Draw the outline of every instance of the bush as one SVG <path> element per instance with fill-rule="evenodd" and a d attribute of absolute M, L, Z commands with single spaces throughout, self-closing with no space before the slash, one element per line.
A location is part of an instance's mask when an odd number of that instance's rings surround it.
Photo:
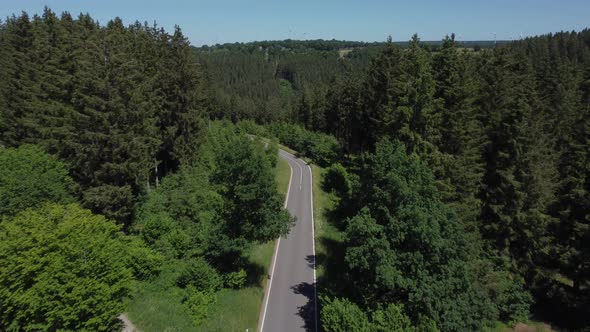
<path fill-rule="evenodd" d="M 245 283 L 247 278 L 247 274 L 245 270 L 244 269 L 240 269 L 240 270 L 236 272 L 232 272 L 228 273 L 223 276 L 225 286 L 229 288 L 231 288 L 238 289 L 243 287 Z"/>
<path fill-rule="evenodd" d="M 346 299 L 334 299 L 322 298 L 322 326 L 324 331 L 329 332 L 369 331 L 370 328 L 367 316 L 358 306 Z"/>
<path fill-rule="evenodd" d="M 164 213 L 157 214 L 150 214 L 142 221 L 141 228 L 139 231 L 143 240 L 150 245 L 155 245 L 162 238 L 171 231 L 174 226 L 172 218 L 168 214 Z"/>
<path fill-rule="evenodd" d="M 162 255 L 145 246 L 145 244 L 139 239 L 131 236 L 128 241 L 128 266 L 132 269 L 134 277 L 139 280 L 147 280 L 156 276 L 160 273 L 164 259 Z"/>
<path fill-rule="evenodd" d="M 333 192 L 337 193 L 340 197 L 344 197 L 350 195 L 352 188 L 351 182 L 347 170 L 339 163 L 335 163 L 327 169 L 324 176 L 322 185 L 324 190 L 328 192 Z"/>
<path fill-rule="evenodd" d="M 295 150 L 300 154 L 311 159 L 319 165 L 324 167 L 329 165 L 336 161 L 341 154 L 341 150 L 338 142 L 336 138 L 330 135 L 309 131 L 297 125 L 291 124 L 275 124 L 268 127 L 268 131 L 283 144 Z"/>
<path fill-rule="evenodd" d="M 265 137 L 267 136 L 267 132 L 264 126 L 260 125 L 255 122 L 251 120 L 243 120 L 239 122 L 236 125 L 242 132 L 246 134 L 255 135 L 261 137 Z"/>
<path fill-rule="evenodd" d="M 511 323 L 524 322 L 528 321 L 530 313 L 530 307 L 533 301 L 532 296 L 524 288 L 524 281 L 520 278 L 514 280 L 510 280 L 507 286 L 498 296 L 496 300 L 500 314 L 500 320 Z"/>
<path fill-rule="evenodd" d="M 189 249 L 191 245 L 191 239 L 189 235 L 183 230 L 177 227 L 175 227 L 168 233 L 162 238 L 162 249 L 167 257 L 180 258 L 184 256 Z"/>
<path fill-rule="evenodd" d="M 307 155 L 315 162 L 320 166 L 325 167 L 335 162 L 338 158 L 340 154 L 340 149 L 339 144 L 335 137 L 329 135 L 317 133 L 308 133 L 309 140 L 311 141 L 308 148 Z"/>
<path fill-rule="evenodd" d="M 403 306 L 394 304 L 390 304 L 385 307 L 386 308 L 380 307 L 371 315 L 371 331 L 380 332 L 403 332 L 411 330 L 411 324 L 410 320 L 403 310 Z"/>
<path fill-rule="evenodd" d="M 182 288 L 193 287 L 200 291 L 216 291 L 222 286 L 222 280 L 218 272 L 203 259 L 199 257 L 197 258 L 193 258 L 188 261 L 182 269 L 177 280 L 177 285 Z"/>
<path fill-rule="evenodd" d="M 195 326 L 199 326 L 205 318 L 207 318 L 210 306 L 216 302 L 215 294 L 211 292 L 198 290 L 196 287 L 190 286 L 185 290 L 185 294 L 183 298 L 183 302 L 187 309 L 190 313 L 192 317 L 193 323 Z"/>

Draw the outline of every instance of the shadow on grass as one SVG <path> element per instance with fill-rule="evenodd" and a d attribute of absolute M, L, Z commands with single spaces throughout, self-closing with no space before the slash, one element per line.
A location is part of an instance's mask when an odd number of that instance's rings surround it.
<path fill-rule="evenodd" d="M 349 284 L 346 277 L 344 258 L 344 247 L 341 241 L 324 237 L 322 237 L 317 240 L 324 246 L 326 253 L 321 253 L 316 255 L 316 261 L 317 265 L 323 267 L 323 273 L 318 280 L 318 284 L 319 284 L 323 294 L 327 292 L 343 295 L 348 292 Z"/>
<path fill-rule="evenodd" d="M 261 286 L 263 280 L 267 277 L 265 274 L 265 268 L 261 265 L 257 263 L 247 260 L 243 263 L 243 267 L 247 274 L 246 283 L 245 281 L 245 286 L 255 286 L 253 287 Z"/>

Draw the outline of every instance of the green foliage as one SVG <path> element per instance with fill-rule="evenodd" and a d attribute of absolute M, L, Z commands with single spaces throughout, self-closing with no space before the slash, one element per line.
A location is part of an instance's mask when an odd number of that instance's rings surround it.
<path fill-rule="evenodd" d="M 85 330 L 106 331 L 115 329 L 115 318 L 123 311 L 123 300 L 129 293 L 132 280 L 132 268 L 128 267 L 127 244 L 118 226 L 101 216 L 94 215 L 76 205 L 60 205 L 48 204 L 37 210 L 27 210 L 10 219 L 5 219 L 0 225 L 0 307 L 3 313 L 0 319 L 0 329 L 5 330 Z"/>
<path fill-rule="evenodd" d="M 334 299 L 324 298 L 322 306 L 322 327 L 325 332 L 342 332 L 353 331 L 366 332 L 370 331 L 370 327 L 367 316 L 358 306 L 346 299 Z"/>
<path fill-rule="evenodd" d="M 241 288 L 250 280 L 257 278 L 246 274 L 247 255 L 256 243 L 265 242 L 287 232 L 293 219 L 282 209 L 282 200 L 278 192 L 273 163 L 276 163 L 277 146 L 251 139 L 243 133 L 244 129 L 225 122 L 211 122 L 197 155 L 190 166 L 181 167 L 179 171 L 164 178 L 160 186 L 148 194 L 138 214 L 139 218 L 133 229 L 150 246 L 162 254 L 166 260 L 172 262 L 157 282 L 171 292 L 182 292 L 182 305 L 191 316 L 195 326 L 203 325 L 220 292 L 228 291 L 220 288 Z M 175 305 L 166 302 L 167 308 Z"/>
<path fill-rule="evenodd" d="M 127 264 L 132 270 L 134 277 L 139 280 L 147 280 L 156 277 L 161 271 L 164 259 L 162 255 L 146 246 L 144 242 L 137 237 L 127 237 L 127 249 L 128 257 Z"/>
<path fill-rule="evenodd" d="M 218 166 L 214 171 L 211 177 L 213 183 L 218 186 L 220 194 L 224 198 L 223 218 L 225 222 L 223 233 L 233 237 L 241 236 L 254 241 L 265 242 L 275 238 L 280 234 L 286 234 L 291 223 L 291 219 L 287 212 L 282 209 L 282 202 L 278 194 L 273 169 L 265 153 L 262 145 L 253 143 L 245 137 L 235 136 L 216 153 L 215 162 Z"/>
<path fill-rule="evenodd" d="M 72 196 L 73 182 L 68 175 L 68 171 L 64 164 L 45 152 L 41 147 L 30 145 L 24 145 L 17 148 L 0 148 L 0 163 L 3 169 L 0 179 L 0 215 L 13 215 L 28 208 L 37 208 L 47 202 L 64 203 L 70 203 L 74 201 Z"/>
<path fill-rule="evenodd" d="M 210 111 L 213 118 L 227 118 L 235 122 L 245 119 L 251 119 L 261 123 L 300 119 L 302 124 L 313 125 L 312 129 L 321 129 L 318 123 L 323 116 L 322 112 L 317 110 L 323 99 L 321 95 L 312 96 L 309 91 L 323 91 L 330 83 L 334 75 L 342 73 L 350 67 L 360 72 L 367 61 L 369 52 L 359 48 L 353 57 L 340 58 L 337 45 L 366 45 L 365 43 L 333 41 L 275 41 L 243 44 L 230 44 L 199 48 L 195 50 L 199 60 L 206 69 L 211 92 L 210 96 L 216 106 Z M 301 117 L 305 109 L 314 111 Z M 313 43 L 314 47 L 307 47 L 308 43 Z M 306 102 L 302 103 L 303 98 Z"/>
<path fill-rule="evenodd" d="M 156 247 L 160 247 L 161 243 L 158 243 L 165 235 L 169 233 L 172 228 L 174 227 L 172 218 L 166 213 L 161 213 L 159 214 L 156 213 L 152 214 L 147 214 L 142 221 L 141 230 L 141 238 L 148 244 Z M 155 197 L 159 194 L 154 193 L 149 198 Z"/>
<path fill-rule="evenodd" d="M 193 287 L 197 290 L 202 291 L 213 292 L 219 289 L 222 283 L 222 279 L 215 269 L 208 264 L 203 258 L 192 258 L 185 262 L 176 281 L 177 285 L 182 288 Z"/>
<path fill-rule="evenodd" d="M 419 314 L 432 318 L 442 330 L 471 330 L 480 328 L 493 319 L 493 304 L 481 291 L 474 275 L 470 270 L 470 260 L 459 220 L 439 201 L 433 177 L 424 164 L 414 155 L 406 155 L 404 145 L 385 141 L 378 144 L 375 155 L 368 156 L 366 166 L 362 171 L 365 175 L 359 194 L 360 206 L 367 206 L 347 222 L 345 243 L 346 247 L 345 259 L 357 297 L 365 304 L 403 302 L 412 318 L 417 320 Z"/>
<path fill-rule="evenodd" d="M 209 308 L 216 302 L 216 298 L 215 294 L 208 291 L 204 291 L 200 290 L 193 286 L 189 286 L 186 290 L 183 298 L 183 302 L 186 307 L 192 316 L 193 324 L 198 327 L 208 316 Z"/>
<path fill-rule="evenodd" d="M 297 125 L 282 123 L 272 125 L 268 127 L 269 132 L 283 144 L 295 150 L 303 156 L 311 159 L 321 166 L 328 166 L 335 162 L 340 157 L 341 153 L 340 145 L 335 137 L 321 133 L 309 131 Z"/>
<path fill-rule="evenodd" d="M 402 305 L 390 304 L 383 308 L 379 308 L 371 314 L 371 331 L 380 332 L 402 332 L 411 330 L 411 324 L 410 320 L 404 312 Z"/>
<path fill-rule="evenodd" d="M 437 216 L 432 220 L 448 220 L 457 225 L 445 232 L 462 235 L 448 237 L 449 241 L 462 243 L 465 264 L 448 261 L 452 270 L 466 269 L 473 299 L 461 299 L 461 303 L 479 302 L 483 320 L 501 319 L 507 321 L 526 320 L 531 303 L 530 290 L 535 296 L 533 310 L 570 328 L 579 328 L 588 324 L 586 316 L 590 309 L 587 305 L 587 251 L 582 243 L 588 234 L 588 148 L 588 113 L 590 46 L 587 29 L 581 32 L 565 32 L 532 38 L 477 53 L 460 51 L 453 35 L 444 39 L 440 48 L 433 52 L 414 36 L 406 51 L 389 42 L 371 61 L 366 74 L 359 77 L 348 73 L 336 78 L 326 94 L 327 101 L 318 108 L 303 108 L 302 116 L 323 111 L 331 127 L 321 129 L 335 135 L 348 152 L 374 151 L 383 138 L 393 138 L 402 142 L 408 152 L 417 154 L 433 173 L 433 179 L 424 182 L 419 171 L 407 170 L 394 179 L 380 174 L 373 180 L 366 179 L 372 160 L 361 157 L 350 168 L 361 177 L 363 183 L 341 207 L 340 215 L 350 217 L 350 229 L 360 235 L 349 238 L 356 244 L 349 251 L 349 263 L 383 285 L 399 281 L 396 273 L 386 272 L 394 266 L 386 252 L 425 247 L 423 242 L 407 241 L 418 234 L 401 227 L 389 227 L 382 220 L 412 221 L 418 229 L 426 209 Z M 395 298 L 402 287 L 398 286 L 391 295 L 380 288 L 362 290 L 355 300 L 367 306 L 374 305 L 372 297 Z M 432 319 L 442 331 L 452 328 L 435 316 L 410 305 L 406 309 L 415 323 L 420 317 Z M 477 326 L 476 315 L 460 314 L 466 304 L 453 314 L 447 313 L 443 319 L 456 321 L 462 315 L 471 327 Z M 416 180 L 420 183 L 432 182 L 427 189 L 419 186 L 418 193 L 406 189 Z M 446 203 L 454 210 L 433 208 L 432 198 Z M 434 255 L 436 266 L 445 266 L 445 259 Z M 435 226 L 425 226 L 428 239 L 435 240 L 430 229 Z M 407 304 L 417 298 L 402 298 L 398 302 Z M 423 261 L 434 254 L 430 253 L 417 256 Z M 419 195 L 430 199 L 414 201 Z M 559 313 L 552 309 L 566 305 Z"/>
<path fill-rule="evenodd" d="M 402 306 L 394 304 L 390 304 L 385 307 L 380 306 L 370 314 L 370 317 L 355 304 L 345 298 L 337 298 L 331 299 L 323 296 L 322 301 L 322 326 L 323 330 L 336 332 L 341 331 L 390 332 L 398 332 L 413 331 L 414 329 L 409 318 L 405 313 Z"/>
<path fill-rule="evenodd" d="M 322 186 L 325 191 L 330 192 L 332 191 L 337 193 L 340 197 L 344 197 L 351 194 L 352 186 L 350 176 L 345 168 L 339 163 L 335 163 L 328 168 L 323 178 Z"/>
<path fill-rule="evenodd" d="M 437 326 L 435 321 L 425 316 L 419 316 L 417 325 L 416 326 L 416 331 L 419 332 L 440 332 L 440 331 Z"/>
<path fill-rule="evenodd" d="M 219 219 L 219 211 L 222 205 L 222 200 L 208 181 L 208 170 L 198 166 L 183 168 L 178 172 L 163 179 L 162 183 L 158 189 L 150 193 L 140 210 L 138 221 L 133 227 L 148 244 L 170 258 L 179 258 L 190 257 L 207 253 L 211 243 L 215 240 L 215 232 Z"/>
<path fill-rule="evenodd" d="M 482 121 L 477 117 L 475 102 L 477 94 L 475 80 L 469 58 L 461 54 L 454 35 L 444 37 L 441 50 L 434 55 L 433 65 L 435 84 L 435 97 L 440 109 L 440 139 L 437 143 L 437 147 L 443 155 L 438 165 L 433 168 L 444 201 L 452 203 L 458 208 L 462 218 L 473 223 L 476 216 L 473 206 L 479 204 L 477 196 L 480 187 L 479 182 L 483 173 L 483 169 L 480 147 L 483 141 Z"/>
<path fill-rule="evenodd" d="M 495 295 L 498 297 L 493 301 L 497 304 L 501 320 L 512 323 L 527 321 L 530 317 L 530 309 L 532 302 L 532 295 L 524 290 L 524 282 L 518 279 L 514 280 L 509 279 L 494 289 Z"/>
<path fill-rule="evenodd" d="M 240 271 L 227 273 L 223 275 L 224 283 L 225 287 L 229 288 L 238 289 L 243 287 L 246 282 L 247 276 L 247 272 L 243 269 L 238 270 Z"/>
<path fill-rule="evenodd" d="M 230 288 L 244 284 L 244 256 L 253 245 L 286 233 L 291 221 L 281 204 L 272 172 L 277 162 L 275 141 L 265 146 L 243 133 L 275 138 L 321 166 L 330 166 L 323 184 L 343 198 L 337 217 L 347 221 L 343 263 L 353 286 L 343 295 L 355 301 L 327 304 L 334 326 L 344 327 L 346 310 L 360 317 L 359 329 L 395 329 L 405 325 L 404 312 L 419 330 L 476 330 L 495 318 L 513 322 L 526 319 L 531 302 L 537 314 L 559 321 L 571 330 L 588 326 L 590 210 L 590 31 L 564 32 L 531 38 L 475 52 L 460 49 L 452 34 L 439 43 L 422 43 L 416 35 L 407 43 L 361 43 L 338 41 L 276 41 L 221 45 L 192 49 L 178 27 L 170 34 L 157 27 L 136 23 L 126 27 L 118 17 L 102 26 L 88 15 L 55 14 L 47 7 L 40 16 L 14 15 L 0 25 L 0 146 L 0 163 L 4 167 L 0 182 L 0 214 L 7 216 L 0 227 L 16 232 L 23 219 L 73 218 L 44 203 L 72 203 L 74 191 L 84 206 L 135 231 L 155 253 L 130 237 L 124 250 L 105 249 L 129 277 L 154 280 L 164 260 L 173 266 L 163 279 L 183 295 L 196 321 L 202 321 L 214 295 L 192 286 L 182 290 L 174 284 L 182 266 L 191 266 Z M 2 329 L 112 329 L 112 313 L 92 317 L 87 310 L 103 308 L 82 295 L 68 308 L 67 320 L 37 321 L 62 309 L 55 297 L 107 290 L 80 282 L 87 287 L 77 293 L 57 291 L 34 301 L 27 295 L 1 298 L 19 302 L 3 308 Z M 53 250 L 78 238 L 69 234 L 58 238 L 55 230 L 46 235 L 56 237 L 31 255 Z M 81 274 L 69 275 L 67 270 L 49 276 L 47 289 L 57 288 Z M 227 123 L 211 122 L 203 116 L 241 121 L 238 128 Z M 20 283 L 42 282 L 14 269 Z M 84 220 L 98 218 L 70 207 Z M 1 253 L 9 266 L 23 263 Z M 22 287 L 17 294 L 38 291 L 34 286 Z M 346 151 L 348 171 L 338 163 Z M 9 237 L 3 248 L 18 245 Z M 59 267 L 34 263 L 36 269 Z M 43 236 L 22 231 L 22 236 Z"/>
<path fill-rule="evenodd" d="M 200 120 L 204 107 L 201 74 L 186 39 L 178 28 L 170 34 L 156 26 L 143 25 L 137 22 L 126 28 L 118 17 L 101 25 L 87 14 L 74 18 L 67 12 L 59 17 L 46 7 L 42 14 L 29 17 L 26 13 L 8 18 L 0 27 L 1 50 L 0 57 L 4 59 L 0 71 L 0 98 L 2 109 L 2 128 L 0 139 L 2 145 L 13 147 L 26 143 L 38 144 L 68 163 L 73 179 L 80 185 L 84 206 L 128 225 L 131 221 L 136 196 L 143 191 L 148 191 L 164 175 L 177 169 L 181 163 L 190 163 L 202 124 Z"/>
<path fill-rule="evenodd" d="M 87 206 L 91 206 L 95 212 L 99 213 L 112 220 L 128 220 L 131 216 L 134 197 L 131 187 L 127 185 L 125 186 L 103 185 L 101 186 L 88 188 L 83 193 L 82 202 Z"/>

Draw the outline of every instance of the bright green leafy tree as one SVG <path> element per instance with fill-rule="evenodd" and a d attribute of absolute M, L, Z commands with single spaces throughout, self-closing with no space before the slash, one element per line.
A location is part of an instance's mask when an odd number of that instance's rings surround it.
<path fill-rule="evenodd" d="M 132 269 L 127 266 L 126 242 L 119 226 L 76 205 L 64 205 L 48 204 L 36 210 L 26 210 L 0 224 L 0 309 L 3 313 L 0 319 L 0 330 L 41 330 L 45 331 L 68 330 L 84 330 L 107 331 L 115 329 L 117 316 L 123 311 L 123 299 L 128 296 L 133 278 Z"/>

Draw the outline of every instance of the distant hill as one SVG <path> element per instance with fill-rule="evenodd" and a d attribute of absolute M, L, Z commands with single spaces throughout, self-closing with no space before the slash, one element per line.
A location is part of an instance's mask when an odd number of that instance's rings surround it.
<path fill-rule="evenodd" d="M 284 40 L 257 41 L 242 43 L 229 43 L 210 45 L 206 45 L 194 48 L 199 50 L 232 49 L 258 50 L 273 48 L 285 50 L 300 51 L 310 50 L 323 51 L 335 51 L 345 49 L 350 49 L 370 47 L 380 47 L 386 44 L 386 42 L 367 42 L 339 40 L 325 40 L 321 39 L 313 40 L 297 40 L 288 39 Z M 491 48 L 495 45 L 500 45 L 512 42 L 508 40 L 493 41 L 489 40 L 482 40 L 480 41 L 462 41 L 458 42 L 458 47 L 471 48 Z M 422 41 L 421 43 L 435 49 L 442 45 L 442 41 Z M 395 41 L 393 43 L 403 48 L 408 47 L 409 41 Z"/>

